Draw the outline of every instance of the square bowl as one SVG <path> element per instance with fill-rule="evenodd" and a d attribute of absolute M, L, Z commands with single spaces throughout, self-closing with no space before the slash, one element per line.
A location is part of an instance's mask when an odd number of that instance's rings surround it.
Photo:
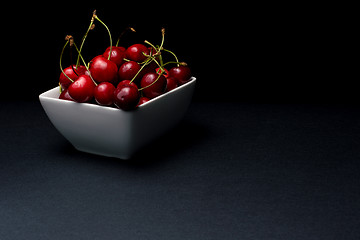
<path fill-rule="evenodd" d="M 78 150 L 95 154 L 123 159 L 129 159 L 138 150 L 178 124 L 183 117 L 191 101 L 195 86 L 196 78 L 192 77 L 190 81 L 141 105 L 133 111 L 125 111 L 116 108 L 100 106 L 95 104 L 87 103 L 78 103 L 59 99 L 59 87 L 56 87 L 39 95 L 39 99 L 48 117 L 57 130 Z"/>

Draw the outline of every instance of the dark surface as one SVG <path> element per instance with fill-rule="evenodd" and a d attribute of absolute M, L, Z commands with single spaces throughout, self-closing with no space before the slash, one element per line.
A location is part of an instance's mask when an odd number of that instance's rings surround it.
<path fill-rule="evenodd" d="M 50 123 L 38 102 L 6 102 L 0 104 L 0 235 L 2 240 L 33 239 L 224 239 L 360 239 L 360 209 L 360 107 L 356 105 L 326 105 L 217 103 L 193 102 L 185 118 L 178 127 L 140 152 L 130 162 L 78 152 L 62 137 Z"/>

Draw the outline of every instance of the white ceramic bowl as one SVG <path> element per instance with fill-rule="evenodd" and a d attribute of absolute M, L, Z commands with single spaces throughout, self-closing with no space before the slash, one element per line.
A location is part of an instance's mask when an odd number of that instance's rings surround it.
<path fill-rule="evenodd" d="M 192 77 L 190 81 L 183 85 L 173 90 L 147 102 L 136 109 L 131 111 L 124 111 L 116 108 L 106 107 L 88 103 L 79 103 L 58 99 L 59 95 L 59 87 L 54 88 L 39 95 L 40 101 L 46 113 L 50 120 L 59 132 L 78 150 L 105 156 L 129 159 L 135 152 L 167 131 L 179 123 L 183 117 L 191 101 L 196 81 L 196 77 Z"/>

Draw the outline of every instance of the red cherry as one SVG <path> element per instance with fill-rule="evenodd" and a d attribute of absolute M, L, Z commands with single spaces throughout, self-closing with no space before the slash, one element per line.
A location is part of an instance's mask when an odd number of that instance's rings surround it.
<path fill-rule="evenodd" d="M 147 103 L 150 99 L 146 97 L 140 97 L 140 98 L 139 102 L 137 106 L 139 106 L 145 103 L 146 101 Z"/>
<path fill-rule="evenodd" d="M 93 82 L 89 76 L 85 75 L 81 75 L 78 79 L 69 86 L 68 91 L 70 96 L 77 102 L 86 102 L 90 101 L 93 97 L 93 94 L 95 86 L 94 82 Z"/>
<path fill-rule="evenodd" d="M 63 90 L 59 96 L 59 99 L 73 101 L 75 100 L 69 95 L 68 89 L 64 89 L 66 90 Z"/>
<path fill-rule="evenodd" d="M 142 90 L 144 95 L 145 96 L 151 99 L 152 98 L 154 98 L 164 93 L 166 87 L 166 83 L 167 83 L 166 79 L 162 74 L 159 78 L 159 75 L 154 72 L 150 72 L 150 73 L 145 74 L 141 80 L 140 84 L 141 88 L 145 88 Z M 148 85 L 153 84 L 150 86 Z"/>
<path fill-rule="evenodd" d="M 181 85 L 187 82 L 188 82 L 191 77 L 191 72 L 189 67 L 185 66 L 181 66 L 177 67 L 174 67 L 170 69 L 169 74 L 170 77 L 174 77 L 177 81 L 179 86 L 180 85 Z"/>
<path fill-rule="evenodd" d="M 118 69 L 115 63 L 107 59 L 100 55 L 92 59 L 90 63 L 89 69 L 92 76 L 95 81 L 100 82 L 109 82 L 116 83 L 117 81 L 117 73 Z"/>
<path fill-rule="evenodd" d="M 137 73 L 140 69 L 141 68 L 139 64 L 137 62 L 133 61 L 128 61 L 130 62 L 126 62 L 120 66 L 118 73 L 119 78 L 120 82 L 122 80 L 128 80 L 133 78 Z"/>
<path fill-rule="evenodd" d="M 73 65 L 73 68 L 70 66 L 64 69 L 63 70 L 68 77 L 74 81 L 78 79 L 79 76 L 84 74 L 86 70 L 86 68 L 85 67 L 80 65 L 76 70 L 76 65 Z M 68 88 L 72 82 L 65 76 L 63 72 L 62 71 L 59 78 L 59 82 L 60 84 L 62 89 L 64 90 Z M 75 69 L 76 73 L 74 72 Z M 73 69 L 74 67 L 74 70 Z"/>
<path fill-rule="evenodd" d="M 169 71 L 165 68 L 163 68 L 165 72 L 162 74 L 167 78 L 169 74 Z M 160 68 L 156 68 L 155 71 L 156 73 L 160 74 L 161 73 L 161 69 Z"/>
<path fill-rule="evenodd" d="M 144 53 L 147 55 L 151 54 L 150 53 L 149 49 L 145 46 L 141 44 L 135 44 L 131 46 L 126 50 L 126 58 L 137 62 L 142 62 L 146 60 L 148 58 L 142 53 Z"/>
<path fill-rule="evenodd" d="M 113 97 L 114 101 L 114 104 L 120 109 L 128 111 L 129 110 L 135 109 L 139 102 L 140 96 L 140 94 L 137 87 L 129 84 L 123 84 L 121 85 L 115 89 Z"/>
<path fill-rule="evenodd" d="M 115 89 L 114 85 L 108 82 L 103 82 L 99 84 L 99 85 L 95 87 L 94 91 L 94 95 L 96 102 L 100 105 L 109 106 L 113 104 L 113 94 Z"/>
<path fill-rule="evenodd" d="M 117 66 L 118 67 L 122 64 L 124 63 L 123 57 L 124 59 L 125 55 L 125 49 L 124 47 L 120 47 L 112 46 L 111 56 L 110 60 L 114 62 Z M 109 59 L 108 58 L 110 51 L 110 47 L 108 47 L 103 54 L 103 57 L 107 59 Z"/>
<path fill-rule="evenodd" d="M 174 89 L 178 86 L 176 79 L 172 77 L 168 77 L 167 79 L 166 77 L 167 83 L 165 92 L 168 92 Z"/>
<path fill-rule="evenodd" d="M 117 86 L 118 87 L 122 85 L 129 84 L 136 87 L 138 86 L 133 82 L 132 82 L 129 80 L 124 80 L 120 82 L 119 83 Z"/>

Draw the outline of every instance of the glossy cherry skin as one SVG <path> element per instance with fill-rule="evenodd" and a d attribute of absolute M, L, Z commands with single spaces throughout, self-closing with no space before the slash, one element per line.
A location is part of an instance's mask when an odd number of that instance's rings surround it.
<path fill-rule="evenodd" d="M 144 53 L 147 55 L 151 54 L 150 53 L 149 49 L 145 46 L 141 44 L 135 44 L 131 46 L 126 50 L 126 58 L 130 60 L 138 62 L 142 62 L 146 60 L 148 58 L 142 53 Z"/>
<path fill-rule="evenodd" d="M 78 79 L 79 76 L 84 74 L 86 70 L 85 66 L 81 66 L 80 64 L 76 70 L 76 66 L 74 64 L 73 67 L 70 66 L 64 69 L 63 70 L 68 77 L 74 81 Z M 63 90 L 68 88 L 72 82 L 61 72 L 59 79 L 59 82 Z M 73 70 L 73 68 L 75 69 L 76 73 Z"/>
<path fill-rule="evenodd" d="M 117 66 L 117 67 L 122 66 L 120 65 L 124 63 L 125 52 L 125 48 L 124 47 L 120 47 L 112 46 L 112 48 L 110 60 L 114 62 Z M 103 54 L 103 57 L 107 59 L 109 59 L 108 58 L 110 51 L 110 47 L 108 47 Z"/>
<path fill-rule="evenodd" d="M 146 97 L 140 97 L 140 98 L 139 102 L 137 106 L 139 106 L 145 103 L 146 102 L 150 101 L 150 99 Z"/>
<path fill-rule="evenodd" d="M 145 74 L 141 80 L 140 84 L 141 88 L 144 88 L 143 90 L 142 90 L 145 97 L 147 97 L 151 99 L 156 97 L 164 93 L 164 90 L 165 92 L 167 82 L 165 77 L 162 75 L 159 77 L 159 75 L 158 74 L 154 72 L 150 72 L 150 73 Z M 149 86 L 151 83 L 152 85 L 149 87 L 145 88 L 143 87 Z M 156 83 L 152 84 L 154 81 Z M 159 78 L 158 80 L 157 81 L 158 76 Z"/>
<path fill-rule="evenodd" d="M 59 96 L 59 99 L 73 101 L 75 100 L 69 95 L 68 89 L 64 89 L 66 90 L 63 90 Z"/>
<path fill-rule="evenodd" d="M 178 85 L 176 79 L 172 77 L 168 77 L 167 79 L 166 77 L 167 83 L 165 92 L 168 92 L 176 88 L 177 86 L 178 88 Z"/>
<path fill-rule="evenodd" d="M 130 62 L 126 62 L 120 66 L 118 73 L 118 76 L 120 81 L 124 80 L 128 80 L 133 78 L 137 73 L 140 69 L 141 68 L 139 64 L 137 62 L 133 61 L 128 61 Z"/>
<path fill-rule="evenodd" d="M 191 72 L 189 67 L 185 66 L 181 66 L 177 67 L 174 67 L 170 69 L 169 73 L 169 77 L 174 77 L 177 81 L 179 86 L 180 85 L 181 85 L 187 82 L 188 82 L 191 77 Z"/>
<path fill-rule="evenodd" d="M 95 85 L 94 83 L 89 76 L 85 75 L 80 75 L 78 79 L 69 86 L 68 91 L 70 96 L 77 102 L 88 102 L 93 98 Z"/>
<path fill-rule="evenodd" d="M 96 102 L 100 105 L 107 106 L 111 106 L 113 103 L 113 94 L 115 90 L 115 89 L 114 85 L 108 82 L 103 82 L 99 84 L 95 87 L 94 91 L 94 95 Z"/>
<path fill-rule="evenodd" d="M 91 74 L 93 78 L 96 82 L 106 82 L 117 83 L 117 75 L 118 69 L 116 64 L 112 61 L 108 60 L 102 56 L 100 55 L 92 59 L 90 63 L 89 69 Z"/>
<path fill-rule="evenodd" d="M 140 98 L 140 94 L 137 87 L 129 84 L 123 84 L 121 85 L 115 89 L 113 97 L 114 103 L 118 108 L 127 111 L 135 109 L 139 102 Z"/>

